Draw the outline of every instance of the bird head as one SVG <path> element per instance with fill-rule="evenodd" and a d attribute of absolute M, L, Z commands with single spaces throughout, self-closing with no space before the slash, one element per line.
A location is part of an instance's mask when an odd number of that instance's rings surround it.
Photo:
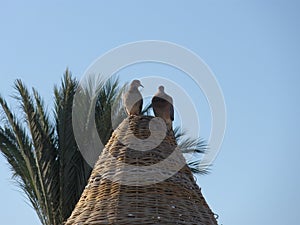
<path fill-rule="evenodd" d="M 162 85 L 158 87 L 158 89 L 160 92 L 164 92 L 164 85 L 163 87 Z"/>
<path fill-rule="evenodd" d="M 130 86 L 132 87 L 136 87 L 136 88 L 140 87 L 144 87 L 139 80 L 134 80 L 132 81 Z"/>

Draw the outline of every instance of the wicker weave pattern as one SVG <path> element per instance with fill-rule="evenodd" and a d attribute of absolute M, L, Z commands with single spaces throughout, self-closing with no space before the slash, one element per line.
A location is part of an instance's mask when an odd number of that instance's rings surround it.
<path fill-rule="evenodd" d="M 156 148 L 150 151 L 138 151 L 130 149 L 120 142 L 118 136 L 126 137 L 130 133 L 141 139 L 146 139 L 150 134 L 148 128 L 149 121 L 154 117 L 144 116 L 133 116 L 129 118 L 129 129 L 122 129 L 124 121 L 114 133 L 99 158 L 93 170 L 87 186 L 84 191 L 72 214 L 65 225 L 110 224 L 122 225 L 161 224 L 187 224 L 216 225 L 217 223 L 212 212 L 206 202 L 193 178 L 191 171 L 186 165 L 179 171 L 168 179 L 158 183 L 144 186 L 136 186 L 122 185 L 105 177 L 109 175 L 114 175 L 122 177 L 122 166 L 124 162 L 142 168 L 154 164 L 168 157 L 174 150 L 176 146 L 176 142 L 172 131 L 168 133 L 162 143 Z M 117 160 L 113 161 L 107 160 L 109 154 L 114 156 Z M 137 182 L 147 177 L 136 177 Z M 177 160 L 184 160 L 182 153 Z"/>

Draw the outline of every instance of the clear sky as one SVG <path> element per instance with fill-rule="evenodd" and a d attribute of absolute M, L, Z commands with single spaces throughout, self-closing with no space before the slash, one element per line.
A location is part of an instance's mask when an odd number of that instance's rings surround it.
<path fill-rule="evenodd" d="M 300 207 L 299 148 L 300 107 L 299 103 L 300 89 L 299 61 L 300 57 L 300 5 L 299 1 L 269 0 L 241 0 L 157 1 L 76 1 L 7 1 L 1 0 L 0 6 L 0 93 L 7 99 L 13 92 L 12 84 L 16 78 L 21 78 L 29 87 L 34 86 L 51 106 L 53 95 L 53 85 L 59 83 L 65 68 L 69 67 L 73 74 L 79 79 L 92 61 L 112 48 L 128 42 L 150 39 L 170 41 L 189 48 L 201 57 L 213 71 L 223 91 L 227 108 L 227 128 L 225 138 L 219 155 L 215 162 L 210 175 L 198 178 L 203 193 L 213 211 L 220 215 L 219 223 L 226 225 L 266 225 L 299 224 L 298 216 Z M 25 199 L 10 179 L 11 173 L 7 164 L 1 155 L 0 160 L 0 224 L 13 224 L 36 225 L 40 223 L 35 213 L 26 203 Z"/>

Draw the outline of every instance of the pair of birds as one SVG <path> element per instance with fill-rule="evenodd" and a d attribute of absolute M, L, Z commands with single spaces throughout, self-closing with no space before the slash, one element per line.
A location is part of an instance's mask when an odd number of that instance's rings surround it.
<path fill-rule="evenodd" d="M 172 122 L 174 119 L 174 112 L 173 101 L 172 97 L 165 93 L 164 90 L 164 86 L 159 86 L 158 91 L 153 97 L 152 100 L 152 106 L 155 116 L 158 117 L 162 118 L 166 122 L 168 129 L 172 129 Z M 130 85 L 130 86 L 129 90 L 125 93 L 123 97 L 123 101 L 126 111 L 128 115 L 140 115 L 142 110 L 143 103 L 143 99 L 141 94 L 138 88 L 143 86 L 139 80 L 133 80 Z"/>

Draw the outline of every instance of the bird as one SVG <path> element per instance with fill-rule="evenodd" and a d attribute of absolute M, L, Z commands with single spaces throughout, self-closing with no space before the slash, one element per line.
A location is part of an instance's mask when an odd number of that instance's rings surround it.
<path fill-rule="evenodd" d="M 152 101 L 152 106 L 154 113 L 156 117 L 159 117 L 165 120 L 168 129 L 172 129 L 172 122 L 174 119 L 174 112 L 173 101 L 172 97 L 165 93 L 164 88 L 162 85 L 158 87 L 158 92 L 153 96 Z"/>
<path fill-rule="evenodd" d="M 129 89 L 123 96 L 123 103 L 125 107 L 126 111 L 129 116 L 134 115 L 140 115 L 142 110 L 143 103 L 143 99 L 141 94 L 138 88 L 143 86 L 139 80 L 133 80 L 130 85 Z"/>

